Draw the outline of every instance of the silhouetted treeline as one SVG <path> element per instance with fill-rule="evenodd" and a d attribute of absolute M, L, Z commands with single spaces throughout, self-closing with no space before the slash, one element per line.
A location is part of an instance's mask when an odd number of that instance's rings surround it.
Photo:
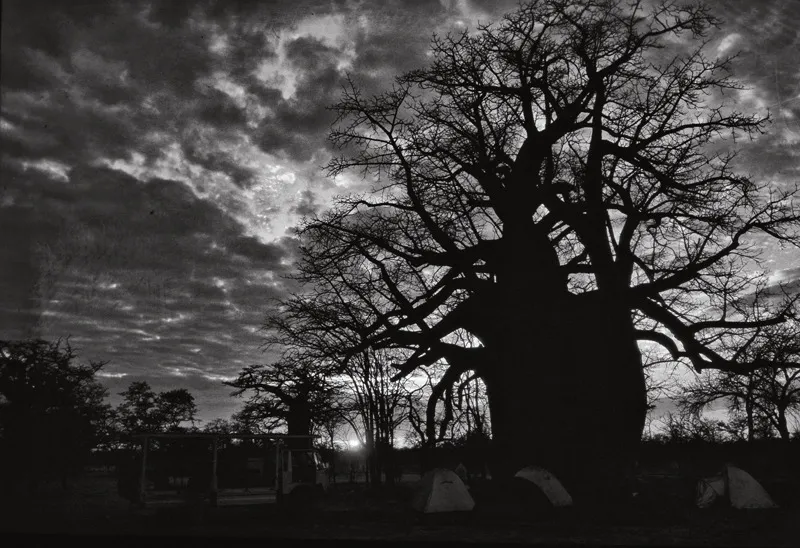
<path fill-rule="evenodd" d="M 731 462 L 757 475 L 782 476 L 800 478 L 800 469 L 797 465 L 800 461 L 800 438 L 795 438 L 787 443 L 780 440 L 769 440 L 714 442 L 699 440 L 676 442 L 645 441 L 641 444 L 638 461 L 640 468 L 661 467 L 665 474 L 696 475 L 711 475 L 717 473 L 724 462 Z"/>

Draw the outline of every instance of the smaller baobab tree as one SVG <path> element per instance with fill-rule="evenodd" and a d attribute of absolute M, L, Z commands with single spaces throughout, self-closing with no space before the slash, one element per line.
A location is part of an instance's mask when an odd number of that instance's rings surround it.
<path fill-rule="evenodd" d="M 312 367 L 306 362 L 285 358 L 271 364 L 251 365 L 244 368 L 235 380 L 223 383 L 234 388 L 233 396 L 249 395 L 243 409 L 236 415 L 239 421 L 252 425 L 255 429 L 270 432 L 285 426 L 288 435 L 310 435 L 315 427 L 321 427 L 330 421 L 332 415 L 338 414 L 336 393 L 338 389 L 337 385 L 323 369 Z"/>

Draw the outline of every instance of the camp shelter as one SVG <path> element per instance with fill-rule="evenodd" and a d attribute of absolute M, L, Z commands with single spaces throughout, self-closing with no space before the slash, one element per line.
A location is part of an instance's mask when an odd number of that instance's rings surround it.
<path fill-rule="evenodd" d="M 515 477 L 527 480 L 535 484 L 547 497 L 551 504 L 555 507 L 560 507 L 571 506 L 573 502 L 572 498 L 557 478 L 548 471 L 542 468 L 534 466 L 529 466 L 522 469 L 515 474 Z"/>
<path fill-rule="evenodd" d="M 474 507 L 475 503 L 465 485 L 455 472 L 442 468 L 437 468 L 426 473 L 418 483 L 411 505 L 414 510 L 425 513 L 471 511 Z"/>
<path fill-rule="evenodd" d="M 699 508 L 706 508 L 721 500 L 735 508 L 741 509 L 760 508 L 776 508 L 777 504 L 772 499 L 760 483 L 744 470 L 730 464 L 726 464 L 717 476 L 704 478 L 699 481 L 697 486 L 696 503 Z"/>

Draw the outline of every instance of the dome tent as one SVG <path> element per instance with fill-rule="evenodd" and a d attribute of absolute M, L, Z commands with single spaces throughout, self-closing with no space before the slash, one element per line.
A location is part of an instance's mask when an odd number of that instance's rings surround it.
<path fill-rule="evenodd" d="M 734 508 L 742 509 L 765 508 L 777 508 L 777 504 L 772 499 L 760 483 L 744 470 L 730 464 L 726 464 L 718 475 L 701 479 L 697 484 L 696 505 L 701 508 L 706 508 L 721 500 L 729 504 Z"/>
<path fill-rule="evenodd" d="M 475 503 L 463 482 L 453 471 L 442 468 L 437 468 L 426 473 L 421 479 L 416 489 L 411 505 L 414 510 L 425 513 L 431 513 L 465 511 L 471 511 L 474 507 Z"/>
<path fill-rule="evenodd" d="M 551 504 L 555 507 L 560 507 L 571 506 L 573 502 L 570 495 L 556 477 L 546 470 L 542 468 L 534 466 L 529 466 L 522 469 L 515 474 L 515 478 L 521 478 L 529 481 L 535 484 L 547 497 Z"/>

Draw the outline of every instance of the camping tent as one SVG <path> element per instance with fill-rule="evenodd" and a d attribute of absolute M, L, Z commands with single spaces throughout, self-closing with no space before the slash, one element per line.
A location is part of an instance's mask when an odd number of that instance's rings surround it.
<path fill-rule="evenodd" d="M 428 472 L 421 478 L 411 504 L 412 508 L 420 512 L 427 513 L 465 511 L 473 510 L 475 504 L 465 485 L 453 471 L 441 468 L 437 468 Z"/>
<path fill-rule="evenodd" d="M 727 463 L 718 475 L 702 479 L 698 482 L 696 502 L 697 506 L 701 508 L 709 507 L 717 500 L 724 500 L 735 508 L 776 508 L 777 505 L 762 486 L 749 474 L 743 470 Z"/>
<path fill-rule="evenodd" d="M 573 501 L 570 495 L 556 477 L 546 470 L 535 466 L 529 466 L 518 471 L 515 477 L 527 480 L 535 484 L 547 497 L 552 505 L 558 507 L 571 506 Z"/>

